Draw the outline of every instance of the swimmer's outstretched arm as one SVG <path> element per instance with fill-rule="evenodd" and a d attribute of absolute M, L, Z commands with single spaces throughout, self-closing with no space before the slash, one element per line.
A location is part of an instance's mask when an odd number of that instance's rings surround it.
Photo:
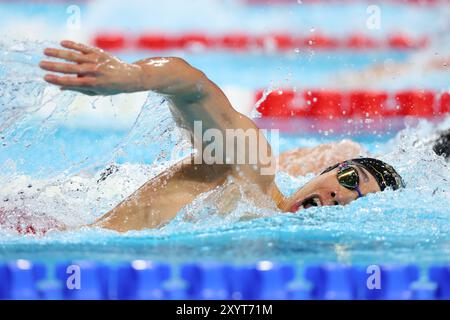
<path fill-rule="evenodd" d="M 101 49 L 70 41 L 62 41 L 61 45 L 69 50 L 50 48 L 44 50 L 45 55 L 69 61 L 70 62 L 40 61 L 40 67 L 45 70 L 65 75 L 46 74 L 44 78 L 47 82 L 57 85 L 63 90 L 71 90 L 90 95 L 110 95 L 152 90 L 162 94 L 178 96 L 201 91 L 195 86 L 202 74 L 197 70 L 191 67 L 181 59 L 176 57 L 160 58 L 152 58 L 132 63 L 126 63 L 106 52 Z"/>
<path fill-rule="evenodd" d="M 40 65 L 44 70 L 60 73 L 65 75 L 47 74 L 44 79 L 48 82 L 60 86 L 62 90 L 71 90 L 90 95 L 109 95 L 151 90 L 167 96 L 172 103 L 171 110 L 179 126 L 188 129 L 194 139 L 194 121 L 201 121 L 203 132 L 208 129 L 219 129 L 225 138 L 226 129 L 240 130 L 255 130 L 259 135 L 259 130 L 252 120 L 236 111 L 220 88 L 207 78 L 204 73 L 193 67 L 181 58 L 171 57 L 150 58 L 129 64 L 122 61 L 100 49 L 69 41 L 62 41 L 61 45 L 70 50 L 47 48 L 44 53 L 48 56 L 63 59 L 70 62 L 41 61 Z M 271 174 L 262 174 L 260 169 L 261 163 L 254 165 L 231 165 L 233 169 L 238 170 L 240 174 L 259 186 L 263 192 L 274 195 L 276 199 L 280 194 L 273 182 L 275 171 Z M 264 139 L 258 143 L 258 148 L 265 148 L 271 164 L 275 163 L 268 142 Z M 234 154 L 245 153 L 249 150 L 236 150 Z"/>

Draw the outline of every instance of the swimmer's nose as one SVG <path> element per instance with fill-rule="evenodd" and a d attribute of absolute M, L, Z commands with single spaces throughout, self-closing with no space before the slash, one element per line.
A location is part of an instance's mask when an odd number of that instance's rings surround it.
<path fill-rule="evenodd" d="M 329 190 L 331 191 L 324 191 L 320 192 L 319 197 L 320 195 L 321 201 L 323 206 L 332 206 L 339 205 L 343 203 L 343 199 L 341 199 L 340 195 L 335 191 Z"/>
<path fill-rule="evenodd" d="M 356 191 L 350 190 L 340 190 L 338 191 L 330 191 L 327 193 L 322 193 L 321 196 L 323 200 L 323 205 L 326 206 L 345 205 L 357 199 L 358 197 Z"/>

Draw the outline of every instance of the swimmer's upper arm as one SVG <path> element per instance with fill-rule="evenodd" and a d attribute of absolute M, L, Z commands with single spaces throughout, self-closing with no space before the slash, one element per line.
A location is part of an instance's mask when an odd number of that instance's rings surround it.
<path fill-rule="evenodd" d="M 237 161 L 229 164 L 241 176 L 247 177 L 250 182 L 259 185 L 264 192 L 273 189 L 273 184 L 275 169 L 261 170 L 263 166 L 267 169 L 275 163 L 269 143 L 262 134 L 259 129 L 251 119 L 235 110 L 222 90 L 202 72 L 180 58 L 170 57 L 167 58 L 151 58 L 139 61 L 135 63 L 145 71 L 143 82 L 148 90 L 152 90 L 166 95 L 171 102 L 171 111 L 178 125 L 189 130 L 193 139 L 200 139 L 202 145 L 208 144 L 212 141 L 203 141 L 203 136 L 206 130 L 211 129 L 220 131 L 224 139 L 231 130 L 239 130 L 254 133 L 256 138 L 257 150 L 251 150 L 249 145 L 243 147 L 238 143 L 234 143 L 233 156 L 240 155 L 258 154 L 257 164 L 236 164 Z M 224 147 L 222 160 L 225 161 L 230 150 Z M 201 132 L 195 132 L 194 122 L 201 124 Z M 264 164 L 261 163 L 261 154 L 260 150 L 264 151 Z M 261 133 L 263 139 L 259 138 Z M 199 133 L 203 135 L 198 137 Z"/>

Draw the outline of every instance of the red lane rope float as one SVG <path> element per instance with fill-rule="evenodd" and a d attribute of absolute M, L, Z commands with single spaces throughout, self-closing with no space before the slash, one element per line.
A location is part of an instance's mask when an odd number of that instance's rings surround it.
<path fill-rule="evenodd" d="M 433 92 L 404 91 L 396 94 L 395 97 L 398 103 L 400 113 L 403 115 L 420 116 L 429 116 L 434 115 L 435 111 L 435 96 Z"/>
<path fill-rule="evenodd" d="M 395 34 L 388 37 L 388 47 L 392 48 L 393 49 L 403 49 L 422 48 L 427 46 L 429 41 L 426 37 L 424 37 L 416 39 L 411 38 L 406 35 L 402 34 Z"/>
<path fill-rule="evenodd" d="M 373 38 L 363 34 L 352 34 L 344 38 L 329 36 L 319 32 L 305 36 L 283 33 L 272 33 L 261 35 L 251 35 L 243 32 L 220 35 L 210 35 L 203 33 L 191 33 L 176 35 L 153 33 L 143 34 L 135 37 L 122 34 L 109 32 L 96 35 L 93 41 L 95 45 L 107 50 L 114 50 L 129 49 L 162 51 L 167 50 L 182 50 L 194 48 L 200 48 L 212 50 L 248 51 L 255 50 L 282 51 L 300 49 L 336 50 L 340 49 L 361 50 L 385 49 L 406 50 L 426 47 L 429 42 L 427 37 L 414 37 L 399 33 L 389 35 L 386 39 Z"/>
<path fill-rule="evenodd" d="M 354 49 L 373 49 L 379 47 L 380 43 L 377 40 L 373 39 L 361 34 L 353 34 L 355 35 L 351 35 L 346 41 L 345 45 L 349 48 Z"/>
<path fill-rule="evenodd" d="M 309 109 L 310 116 L 312 116 L 325 117 L 323 116 L 337 117 L 342 115 L 343 97 L 342 93 L 335 91 L 308 91 L 304 93 L 304 99 L 306 103 L 307 110 Z"/>
<path fill-rule="evenodd" d="M 126 46 L 126 42 L 125 38 L 126 37 L 121 34 L 117 33 L 107 33 L 99 35 L 94 39 L 94 45 L 100 48 L 102 48 L 110 50 L 118 50 L 122 49 Z"/>
<path fill-rule="evenodd" d="M 255 102 L 259 102 L 257 109 L 264 117 L 324 117 L 328 118 L 345 117 L 377 117 L 400 116 L 432 117 L 450 113 L 450 93 L 437 94 L 432 91 L 408 90 L 400 91 L 392 94 L 382 91 L 373 91 L 359 90 L 344 92 L 333 90 L 309 90 L 305 91 L 287 90 L 276 90 L 268 94 L 264 100 L 262 99 L 264 92 L 259 90 L 255 95 Z"/>
<path fill-rule="evenodd" d="M 169 37 L 161 35 L 154 34 L 148 34 L 150 35 L 145 35 L 138 38 L 137 43 L 137 48 L 140 49 L 144 49 L 153 48 L 153 50 L 166 50 L 175 49 L 179 47 L 180 45 L 178 41 L 178 39 L 173 39 Z M 108 48 L 103 48 L 106 49 L 110 49 Z"/>
<path fill-rule="evenodd" d="M 348 94 L 349 104 L 349 116 L 360 116 L 373 115 L 377 116 L 383 114 L 383 109 L 388 99 L 388 94 L 384 92 L 362 91 L 353 91 Z"/>
<path fill-rule="evenodd" d="M 212 39 L 206 35 L 205 34 L 197 33 L 189 33 L 182 36 L 178 39 L 178 42 L 181 47 L 186 48 L 198 46 L 206 48 L 208 48 L 214 45 L 214 39 Z"/>
<path fill-rule="evenodd" d="M 441 97 L 439 107 L 439 112 L 442 113 L 450 113 L 450 94 L 448 93 L 443 93 Z"/>

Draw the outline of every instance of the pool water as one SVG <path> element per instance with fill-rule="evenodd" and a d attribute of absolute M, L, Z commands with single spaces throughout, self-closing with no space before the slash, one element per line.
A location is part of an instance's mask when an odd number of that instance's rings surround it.
<path fill-rule="evenodd" d="M 43 213 L 63 221 L 73 227 L 74 231 L 50 233 L 43 237 L 23 236 L 0 230 L 1 259 L 25 258 L 35 260 L 87 259 L 116 260 L 144 258 L 172 262 L 208 260 L 242 262 L 265 259 L 303 263 L 340 261 L 357 264 L 396 262 L 433 263 L 448 262 L 450 246 L 449 183 L 448 163 L 433 153 L 427 142 L 439 128 L 446 128 L 450 119 L 435 123 L 423 120 L 397 132 L 389 128 L 368 134 L 350 135 L 345 131 L 314 133 L 302 132 L 301 126 L 297 132 L 281 133 L 279 152 L 299 147 L 307 147 L 344 138 L 351 138 L 361 143 L 369 152 L 394 165 L 405 179 L 408 188 L 399 192 L 388 191 L 364 197 L 344 207 L 312 208 L 295 215 L 267 211 L 242 198 L 237 208 L 226 217 L 218 217 L 213 206 L 198 201 L 182 211 L 173 222 L 159 230 L 134 231 L 123 234 L 105 230 L 77 227 L 90 222 L 111 208 L 147 180 L 174 161 L 178 155 L 173 150 L 183 151 L 182 136 L 176 132 L 165 101 L 156 95 L 150 94 L 138 119 L 128 131 L 113 130 L 93 131 L 65 127 L 64 103 L 70 97 L 57 95 L 53 98 L 62 103 L 48 118 L 23 118 L 3 133 L 1 189 L 1 196 L 6 206 L 17 206 L 34 212 Z M 288 195 L 312 177 L 293 177 L 281 172 L 277 176 L 278 185 Z M 101 175 L 111 163 L 118 169 L 102 182 Z M 195 212 L 198 222 L 189 222 L 182 218 L 185 211 Z M 240 219 L 249 211 L 260 217 L 246 222 Z"/>
<path fill-rule="evenodd" d="M 93 259 L 104 261 L 147 259 L 166 262 L 223 261 L 239 263 L 269 260 L 299 264 L 334 262 L 358 264 L 407 263 L 426 265 L 450 262 L 450 172 L 447 161 L 433 154 L 429 140 L 440 130 L 450 127 L 450 118 L 422 120 L 412 119 L 394 119 L 334 120 L 331 127 L 312 120 L 298 119 L 276 124 L 280 130 L 279 152 L 344 139 L 352 139 L 362 144 L 368 152 L 392 164 L 405 179 L 407 189 L 368 195 L 346 206 L 312 208 L 294 215 L 263 209 L 243 197 L 235 210 L 225 217 L 219 216 L 215 207 L 201 198 L 182 210 L 174 221 L 159 230 L 134 231 L 122 234 L 107 230 L 82 227 L 110 209 L 145 182 L 189 151 L 182 132 L 176 129 L 163 97 L 149 93 L 100 98 L 87 98 L 50 87 L 42 81 L 42 73 L 36 66 L 42 55 L 41 50 L 51 42 L 6 39 L 0 45 L 0 207 L 11 208 L 18 207 L 36 214 L 53 217 L 71 227 L 72 231 L 48 233 L 44 236 L 23 236 L 0 228 L 0 260 L 27 259 L 38 261 Z M 355 72 L 380 63 L 405 62 L 411 53 L 382 51 L 365 53 L 343 52 L 333 54 L 322 52 L 304 52 L 279 55 L 212 53 L 178 53 L 200 69 L 221 86 L 242 87 L 249 90 L 271 87 L 337 87 L 340 72 Z M 426 77 L 417 72 L 366 86 L 386 90 L 415 87 L 440 91 L 448 90 L 448 73 L 435 72 Z M 280 171 L 276 181 L 285 194 L 293 192 L 313 176 L 293 177 Z M 236 16 L 224 18 L 221 30 L 229 30 L 239 17 L 256 18 L 262 8 L 240 10 Z M 61 19 L 57 13 L 65 8 L 42 6 L 23 14 L 28 17 L 55 15 L 53 28 Z M 430 22 L 432 12 L 427 11 L 421 16 L 404 13 L 412 20 L 400 22 L 424 26 L 424 31 L 433 32 Z M 313 27 L 334 28 L 325 22 L 334 19 L 319 19 L 323 25 L 300 19 L 306 31 Z M 119 56 L 129 62 L 150 54 L 139 52 L 120 52 Z M 344 16 L 362 8 L 357 6 L 349 11 L 331 6 L 325 10 L 327 16 L 338 10 Z M 389 30 L 399 8 L 394 5 L 386 10 Z M 2 4 L 0 12 L 19 12 L 22 6 Z M 298 18 L 308 17 L 308 11 L 287 21 L 285 27 L 290 30 Z M 284 7 L 269 16 L 267 24 L 277 22 L 278 11 L 289 10 Z M 264 119 L 255 119 L 262 128 L 274 125 Z M 182 217 L 187 213 L 194 213 L 197 222 L 188 221 Z M 100 1 L 90 12 L 105 9 L 105 2 Z M 220 14 L 218 3 L 209 6 L 210 12 Z M 253 30 L 265 30 L 266 24 L 253 24 Z M 342 20 L 342 33 L 353 26 Z M 142 30 L 137 18 L 131 29 Z M 105 27 L 106 21 L 100 19 L 95 28 Z M 249 212 L 258 217 L 251 220 L 244 219 Z M 113 173 L 101 180 L 108 168 Z M 324 130 L 310 130 L 322 126 Z M 112 13 L 103 14 L 104 20 Z M 177 27 L 183 29 L 183 21 Z"/>

